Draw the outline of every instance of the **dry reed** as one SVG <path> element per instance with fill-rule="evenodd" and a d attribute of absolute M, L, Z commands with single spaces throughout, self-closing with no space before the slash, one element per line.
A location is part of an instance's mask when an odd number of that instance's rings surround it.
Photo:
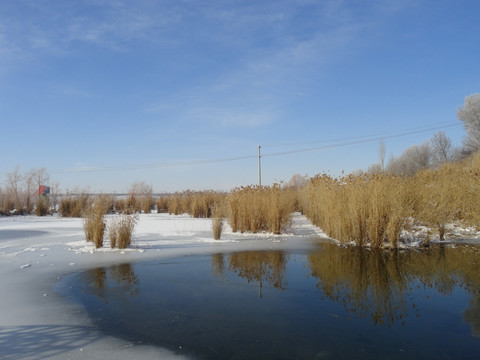
<path fill-rule="evenodd" d="M 478 225 L 480 217 L 480 151 L 463 162 L 444 164 L 441 168 L 422 171 L 411 177 L 393 176 L 385 173 L 350 175 L 338 178 L 334 178 L 327 175 L 319 175 L 311 179 L 301 191 L 301 209 L 313 223 L 323 229 L 328 235 L 344 244 L 353 242 L 358 246 L 384 247 L 397 248 L 402 230 L 407 230 L 412 222 L 419 222 L 424 225 L 437 228 L 439 239 L 443 240 L 446 234 L 448 223 L 461 222 L 466 225 Z"/>
<path fill-rule="evenodd" d="M 358 246 L 364 246 L 368 244 L 373 247 L 381 247 L 388 243 L 391 248 L 397 247 L 401 230 L 407 225 L 407 219 L 413 204 L 413 198 L 408 185 L 408 181 L 402 178 L 383 174 L 376 174 L 372 175 L 363 174 L 359 175 L 350 175 L 339 178 L 333 178 L 327 175 L 323 175 L 312 178 L 303 191 L 301 197 L 303 211 L 311 220 L 314 224 L 322 228 L 329 236 L 338 240 L 342 243 L 354 242 Z"/>
<path fill-rule="evenodd" d="M 134 228 L 139 218 L 135 215 L 121 215 L 118 221 L 116 231 L 117 229 L 117 244 L 119 249 L 124 249 L 131 245 L 133 233 Z"/>
<path fill-rule="evenodd" d="M 88 209 L 91 204 L 91 198 L 86 194 L 82 194 L 80 195 L 74 195 L 65 197 L 61 199 L 59 207 L 59 212 L 62 217 L 82 217 L 86 213 Z"/>
<path fill-rule="evenodd" d="M 272 186 L 262 186 L 264 187 L 253 186 L 237 188 L 232 191 L 228 198 L 229 218 L 228 216 L 229 223 L 235 233 L 237 231 L 243 232 L 248 231 L 255 233 L 264 231 L 276 234 L 280 234 L 289 222 L 291 213 L 295 208 L 295 191 L 281 187 L 278 183 Z"/>
<path fill-rule="evenodd" d="M 108 208 L 104 197 L 98 197 L 91 208 L 88 211 L 86 216 L 84 219 L 84 230 L 87 242 L 93 242 L 96 248 L 99 248 L 103 246 L 103 242 L 106 225 L 104 218 Z"/>
<path fill-rule="evenodd" d="M 48 214 L 49 210 L 49 202 L 48 198 L 41 196 L 40 196 L 37 202 L 35 209 L 36 216 L 45 216 Z"/>

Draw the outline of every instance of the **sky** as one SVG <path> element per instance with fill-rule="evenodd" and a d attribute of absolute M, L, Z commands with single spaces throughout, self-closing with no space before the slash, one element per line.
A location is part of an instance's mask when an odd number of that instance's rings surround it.
<path fill-rule="evenodd" d="M 312 176 L 324 172 L 334 175 L 366 168 L 379 160 L 380 138 L 385 143 L 386 157 L 398 156 L 409 146 L 427 141 L 438 131 L 443 131 L 459 146 L 465 133 L 455 113 L 467 95 L 480 92 L 479 58 L 480 54 L 480 2 L 476 0 L 350 0 L 200 1 L 186 0 L 0 0 L 0 185 L 18 165 L 21 172 L 44 167 L 63 190 L 83 189 L 95 192 L 125 192 L 133 182 L 145 181 L 155 192 L 210 189 L 225 190 L 258 182 L 258 145 L 261 149 L 262 184 L 286 181 L 296 174 Z"/>

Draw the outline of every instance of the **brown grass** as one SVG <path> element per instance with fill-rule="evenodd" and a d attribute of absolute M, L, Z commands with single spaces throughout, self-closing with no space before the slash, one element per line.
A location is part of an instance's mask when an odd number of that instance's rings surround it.
<path fill-rule="evenodd" d="M 394 176 L 383 173 L 379 174 L 370 174 L 350 175 L 338 178 L 334 178 L 327 175 L 319 175 L 311 179 L 301 191 L 301 209 L 313 223 L 323 229 L 329 236 L 338 240 L 343 244 L 353 242 L 358 246 L 369 245 L 376 248 L 387 246 L 394 249 L 399 245 L 401 231 L 408 228 L 412 220 L 437 229 L 440 240 L 443 240 L 446 234 L 446 224 L 453 222 L 461 222 L 467 225 L 478 225 L 480 219 L 480 152 L 460 163 L 447 163 L 437 170 L 425 170 L 411 177 Z"/>
<path fill-rule="evenodd" d="M 60 200 L 59 212 L 62 217 L 81 217 L 85 215 L 88 209 L 91 204 L 91 200 L 88 194 L 82 194 L 80 195 L 74 195 L 65 197 Z"/>
<path fill-rule="evenodd" d="M 138 220 L 138 217 L 134 215 L 121 215 L 118 221 L 116 229 L 117 231 L 117 244 L 119 249 L 123 249 L 129 247 L 131 244 L 133 236 L 133 231 L 136 224 Z"/>
<path fill-rule="evenodd" d="M 87 215 L 84 219 L 84 230 L 87 242 L 93 242 L 96 248 L 99 248 L 103 246 L 104 235 L 106 227 L 104 216 L 108 209 L 104 197 L 98 197 L 91 208 L 88 210 Z"/>
<path fill-rule="evenodd" d="M 167 196 L 162 196 L 157 199 L 157 212 L 160 213 L 168 213 L 169 205 L 169 197 Z"/>
<path fill-rule="evenodd" d="M 163 196 L 157 200 L 157 208 L 158 212 L 167 212 L 170 214 L 178 215 L 183 214 L 188 214 L 196 218 L 210 218 L 215 207 L 225 202 L 226 194 L 221 192 L 209 191 L 201 191 L 197 192 L 191 191 L 185 191 L 180 193 L 176 193 L 171 195 Z"/>
<path fill-rule="evenodd" d="M 408 217 L 411 212 L 412 203 L 414 198 L 406 179 L 384 174 L 376 174 L 372 175 L 362 174 L 357 176 L 351 175 L 339 178 L 333 178 L 324 174 L 311 179 L 301 195 L 303 210 L 313 223 L 323 229 L 329 236 L 338 240 L 342 243 L 354 242 L 358 246 L 364 246 L 368 244 L 373 247 L 383 247 L 387 242 L 391 248 L 397 247 L 401 230 L 406 226 Z"/>
<path fill-rule="evenodd" d="M 116 219 L 111 219 L 109 223 L 108 230 L 110 242 L 110 246 L 112 249 L 116 247 L 117 246 L 118 226 L 118 220 Z"/>
<path fill-rule="evenodd" d="M 291 213 L 294 209 L 296 200 L 295 191 L 284 188 L 277 184 L 272 186 L 251 186 L 234 189 L 228 198 L 229 218 L 228 216 L 229 223 L 235 233 L 237 231 L 243 232 L 248 231 L 255 233 L 264 231 L 276 234 L 280 234 L 289 223 Z"/>
<path fill-rule="evenodd" d="M 454 222 L 462 222 L 466 225 L 473 226 L 478 225 L 480 218 L 480 152 L 472 157 L 460 163 L 447 163 L 437 170 L 426 170 L 420 173 L 415 176 L 415 181 L 417 185 L 418 203 L 416 209 L 415 218 L 427 226 L 436 227 L 442 241 L 446 234 L 446 224 Z"/>
<path fill-rule="evenodd" d="M 214 240 L 218 240 L 221 238 L 221 234 L 222 234 L 225 217 L 225 213 L 226 211 L 225 206 L 226 206 L 224 202 L 222 203 L 215 204 L 215 205 L 212 211 L 212 227 Z"/>
<path fill-rule="evenodd" d="M 35 212 L 36 216 L 46 216 L 49 212 L 49 202 L 48 198 L 41 196 L 40 196 L 38 200 L 35 208 Z"/>

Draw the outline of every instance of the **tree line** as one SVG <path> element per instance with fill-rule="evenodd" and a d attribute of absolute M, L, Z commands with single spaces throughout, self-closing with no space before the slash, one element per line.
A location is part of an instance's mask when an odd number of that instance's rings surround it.
<path fill-rule="evenodd" d="M 419 145 L 413 145 L 404 150 L 400 156 L 396 157 L 392 155 L 385 164 L 385 144 L 381 142 L 379 148 L 379 161 L 368 168 L 367 173 L 375 173 L 386 172 L 392 175 L 411 176 L 422 170 L 432 168 L 440 168 L 444 163 L 461 161 L 480 150 L 480 94 L 473 94 L 465 98 L 465 103 L 457 109 L 457 117 L 462 122 L 466 133 L 461 146 L 457 146 L 453 145 L 451 139 L 442 131 L 437 132 L 432 138 Z"/>

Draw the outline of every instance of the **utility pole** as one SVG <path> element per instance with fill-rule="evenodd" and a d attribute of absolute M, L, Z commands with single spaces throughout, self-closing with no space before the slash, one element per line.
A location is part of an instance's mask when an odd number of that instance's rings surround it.
<path fill-rule="evenodd" d="M 259 144 L 258 149 L 258 177 L 259 187 L 261 187 L 261 151 L 261 147 Z"/>

